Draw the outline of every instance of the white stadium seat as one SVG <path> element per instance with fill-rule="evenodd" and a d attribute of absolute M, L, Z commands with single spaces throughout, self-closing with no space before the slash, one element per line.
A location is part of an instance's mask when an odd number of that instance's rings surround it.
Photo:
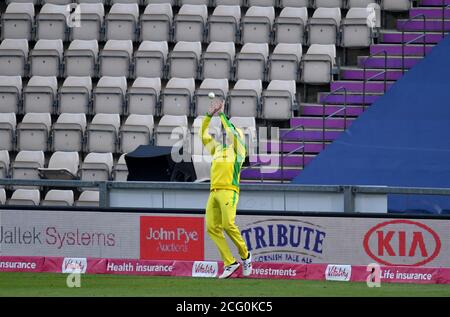
<path fill-rule="evenodd" d="M 270 43 L 272 39 L 271 40 L 272 28 L 274 23 L 275 17 L 275 11 L 273 7 L 267 7 L 253 6 L 248 9 L 245 16 L 241 20 L 241 43 Z"/>
<path fill-rule="evenodd" d="M 75 206 L 86 207 L 98 207 L 99 205 L 99 191 L 87 190 L 81 193 L 79 197 L 75 202 Z"/>
<path fill-rule="evenodd" d="M 27 86 L 23 90 L 23 112 L 26 113 L 32 112 L 37 113 L 49 113 L 54 114 L 56 111 L 57 94 L 58 84 L 56 77 L 52 76 L 34 76 L 30 78 Z"/>
<path fill-rule="evenodd" d="M 31 3 L 12 3 L 7 6 L 5 13 L 1 16 L 2 35 L 2 39 L 25 39 L 29 41 L 33 39 L 33 35 L 35 19 L 35 14 L 34 5 Z"/>
<path fill-rule="evenodd" d="M 127 82 L 125 77 L 118 77 L 104 76 L 99 79 L 97 86 L 94 88 L 93 95 L 93 113 L 100 113 L 123 114 L 125 109 L 125 105 L 127 86 Z"/>
<path fill-rule="evenodd" d="M 126 152 L 119 157 L 119 158 L 117 162 L 114 166 L 113 168 L 112 175 L 114 181 L 127 181 L 128 171 L 125 159 Z"/>
<path fill-rule="evenodd" d="M 91 122 L 88 126 L 87 131 L 87 141 L 86 152 L 107 152 L 116 153 L 117 149 L 118 141 L 118 135 L 120 127 L 120 118 L 119 114 L 107 114 L 101 113 L 95 115 Z"/>
<path fill-rule="evenodd" d="M 328 45 L 313 44 L 309 48 L 306 54 L 302 57 L 301 66 L 302 70 L 301 77 L 301 82 L 309 84 L 326 84 L 332 82 L 332 71 L 335 64 L 336 53 L 336 49 L 335 45 Z"/>
<path fill-rule="evenodd" d="M 17 129 L 17 146 L 19 151 L 24 150 L 35 150 L 46 151 L 49 149 L 48 142 L 50 133 L 51 123 L 51 118 L 50 113 L 27 113 L 23 118 L 22 122 L 18 124 Z"/>
<path fill-rule="evenodd" d="M 192 101 L 195 90 L 195 82 L 194 78 L 173 78 L 169 80 L 166 86 L 163 90 L 161 94 L 161 115 L 172 115 L 179 116 L 183 115 L 188 116 L 191 114 L 191 110 Z"/>
<path fill-rule="evenodd" d="M 40 177 L 46 179 L 53 179 L 72 180 L 78 178 L 79 162 L 79 156 L 78 152 L 70 152 L 58 151 L 54 152 L 50 158 L 49 163 L 47 168 L 40 168 L 38 169 Z"/>
<path fill-rule="evenodd" d="M 202 57 L 201 76 L 203 78 L 211 78 L 222 79 L 220 78 L 232 79 L 233 71 L 233 67 L 235 59 L 235 46 L 233 42 L 211 42 L 208 46 Z"/>
<path fill-rule="evenodd" d="M 44 199 L 41 203 L 42 206 L 63 206 L 68 207 L 73 206 L 74 200 L 74 195 L 72 190 L 51 190 L 49 191 L 48 191 Z"/>
<path fill-rule="evenodd" d="M 92 86 L 92 81 L 91 77 L 87 76 L 82 77 L 74 76 L 68 76 L 64 81 L 62 85 L 59 90 L 59 106 L 58 113 L 84 113 L 88 114 L 90 110 L 90 106 Z"/>
<path fill-rule="evenodd" d="M 99 41 L 103 39 L 101 37 L 104 20 L 105 13 L 103 3 L 80 3 L 82 1 L 78 0 L 80 5 L 80 21 L 79 26 L 71 28 L 71 40 L 94 40 Z"/>
<path fill-rule="evenodd" d="M 215 94 L 216 98 L 220 98 L 225 101 L 228 94 L 229 87 L 228 80 L 223 78 L 224 79 L 219 79 L 205 78 L 202 82 L 199 88 L 195 92 L 194 100 L 195 108 L 195 116 L 200 115 L 205 115 L 209 108 L 211 101 L 208 95 L 211 91 Z"/>
<path fill-rule="evenodd" d="M 299 78 L 299 67 L 302 56 L 302 44 L 279 43 L 275 48 L 272 54 L 269 58 L 268 67 L 268 80 L 292 80 L 297 81 Z"/>
<path fill-rule="evenodd" d="M 278 0 L 247 0 L 247 5 L 250 7 L 254 6 L 269 7 L 274 7 L 278 5 Z"/>
<path fill-rule="evenodd" d="M 264 80 L 265 78 L 266 63 L 268 58 L 269 52 L 268 43 L 246 43 L 242 48 L 240 52 L 236 58 L 236 80 L 242 79 L 257 80 Z"/>
<path fill-rule="evenodd" d="M 6 150 L 0 150 L 0 179 L 9 177 L 10 159 L 9 152 Z"/>
<path fill-rule="evenodd" d="M 12 165 L 11 170 L 11 175 L 13 179 L 22 179 L 35 180 L 40 179 L 38 169 L 44 167 L 45 161 L 44 151 L 20 151 L 17 155 Z M 24 188 L 33 188 L 29 186 L 26 187 L 14 186 L 13 189 Z M 33 187 L 37 189 L 39 187 Z"/>
<path fill-rule="evenodd" d="M 340 43 L 342 47 L 354 47 L 358 48 L 363 47 L 367 47 L 371 45 L 373 36 L 372 33 L 372 28 L 368 25 L 367 20 L 371 12 L 364 8 L 350 8 L 347 13 L 345 19 L 343 19 L 341 27 L 342 29 L 342 38 Z"/>
<path fill-rule="evenodd" d="M 111 179 L 111 173 L 113 165 L 113 157 L 112 153 L 89 153 L 85 158 L 81 166 L 80 171 L 80 179 L 83 181 L 107 181 Z"/>
<path fill-rule="evenodd" d="M 156 77 L 165 78 L 165 69 L 166 63 L 168 56 L 168 45 L 166 41 L 161 42 L 143 41 L 139 46 L 138 50 L 134 54 L 134 77 Z"/>
<path fill-rule="evenodd" d="M 1 102 L 0 113 L 10 113 L 12 112 L 19 113 L 20 106 L 22 98 L 22 78 L 19 76 L 0 76 L 0 98 Z"/>
<path fill-rule="evenodd" d="M 341 22 L 341 10 L 338 8 L 326 8 L 320 7 L 314 11 L 313 16 L 309 19 L 307 29 L 308 27 L 308 41 L 309 45 L 314 44 L 337 44 L 340 24 Z"/>
<path fill-rule="evenodd" d="M 259 104 L 262 91 L 262 84 L 261 80 L 246 80 L 242 79 L 237 81 L 234 87 L 230 92 L 229 97 L 229 107 L 228 112 L 229 116 L 246 117 L 256 117 L 258 113 Z"/>
<path fill-rule="evenodd" d="M 59 77 L 61 73 L 62 68 L 63 54 L 63 43 L 61 39 L 57 40 L 48 40 L 42 39 L 37 41 L 30 55 L 30 70 L 31 76 L 54 76 Z"/>
<path fill-rule="evenodd" d="M 296 103 L 296 84 L 294 80 L 284 81 L 286 80 L 272 80 L 269 84 L 266 90 L 263 91 L 262 96 L 262 100 L 261 117 L 265 119 L 274 120 L 287 120 L 291 118 L 293 113 L 294 106 Z"/>
<path fill-rule="evenodd" d="M 6 203 L 6 192 L 4 188 L 0 188 L 0 205 L 5 205 Z"/>
<path fill-rule="evenodd" d="M 11 198 L 7 201 L 7 205 L 21 205 L 34 206 L 38 206 L 40 201 L 40 191 L 37 189 L 18 189 L 13 192 Z"/>
<path fill-rule="evenodd" d="M 53 40 L 60 39 L 64 41 L 69 40 L 69 28 L 67 22 L 70 12 L 66 5 L 44 4 L 41 9 L 37 16 L 36 21 L 37 28 L 36 37 L 38 40 L 42 39 Z"/>
<path fill-rule="evenodd" d="M 0 113 L 0 149 L 2 150 L 13 151 L 15 148 L 15 143 L 16 127 L 17 123 L 16 119 L 16 115 L 15 111 L 10 113 Z"/>
<path fill-rule="evenodd" d="M 98 42 L 95 40 L 73 40 L 70 44 L 64 55 L 65 71 L 65 76 L 88 76 L 93 77 L 97 76 L 96 71 L 96 66 L 98 57 L 99 49 Z"/>
<path fill-rule="evenodd" d="M 130 40 L 134 41 L 137 40 L 137 30 L 139 15 L 139 9 L 137 4 L 114 4 L 107 15 L 105 20 L 106 36 L 106 40 Z"/>
<path fill-rule="evenodd" d="M 180 116 L 166 115 L 161 118 L 156 130 L 156 146 L 172 146 L 181 147 L 185 145 L 189 135 L 188 124 L 187 116 Z"/>
<path fill-rule="evenodd" d="M 294 8 L 287 7 L 282 10 L 280 14 L 277 18 L 274 25 L 274 43 L 290 43 L 301 44 L 305 43 L 305 32 L 306 26 L 308 22 L 308 12 L 306 7 Z"/>
<path fill-rule="evenodd" d="M 313 8 L 343 8 L 344 6 L 345 0 L 313 0 Z"/>
<path fill-rule="evenodd" d="M 141 77 L 137 77 L 132 86 L 128 89 L 127 94 L 127 111 L 129 114 L 156 115 L 158 109 L 159 97 L 161 90 L 161 79 L 158 77 L 153 78 Z"/>
<path fill-rule="evenodd" d="M 83 150 L 85 132 L 87 123 L 86 119 L 86 115 L 83 113 L 62 113 L 58 118 L 56 122 L 52 127 L 52 131 L 53 151 L 75 151 L 79 152 Z"/>
<path fill-rule="evenodd" d="M 177 42 L 181 41 L 198 42 L 203 42 L 204 38 L 206 25 L 208 14 L 207 7 L 204 5 L 183 5 L 174 19 L 174 41 Z"/>
<path fill-rule="evenodd" d="M 380 2 L 381 8 L 382 10 L 398 12 L 401 11 L 407 11 L 411 8 L 413 4 L 413 0 L 381 0 Z"/>
<path fill-rule="evenodd" d="M 134 151 L 139 145 L 147 145 L 153 142 L 154 120 L 152 115 L 144 115 L 132 114 L 128 116 L 125 122 L 122 126 L 120 130 L 120 146 L 121 152 L 125 152 L 125 153 Z"/>
<path fill-rule="evenodd" d="M 166 42 L 171 40 L 171 34 L 173 19 L 173 15 L 172 6 L 167 3 L 162 3 L 160 4 L 149 4 L 145 9 L 144 13 L 140 17 L 140 30 L 141 28 L 140 37 L 140 41 L 166 41 Z"/>
<path fill-rule="evenodd" d="M 219 5 L 214 9 L 213 14 L 209 17 L 208 22 L 208 41 L 213 42 L 237 42 L 238 35 L 240 27 L 241 15 L 241 10 L 240 6 L 227 6 Z"/>
<path fill-rule="evenodd" d="M 294 8 L 308 7 L 309 5 L 310 0 L 280 0 L 280 7 L 283 8 L 289 7 Z"/>
<path fill-rule="evenodd" d="M 200 42 L 187 42 L 181 41 L 177 42 L 173 50 L 169 55 L 169 78 L 177 77 L 180 78 L 198 78 L 198 69 L 201 55 L 202 51 L 202 47 Z"/>
<path fill-rule="evenodd" d="M 28 62 L 29 48 L 27 39 L 6 39 L 1 42 L 0 47 L 0 76 L 19 76 L 23 77 L 27 75 L 26 73 L 26 69 Z"/>
<path fill-rule="evenodd" d="M 131 66 L 133 54 L 133 44 L 131 40 L 108 40 L 105 45 L 99 56 L 99 76 L 114 76 L 118 77 L 121 76 L 130 77 L 131 73 Z"/>

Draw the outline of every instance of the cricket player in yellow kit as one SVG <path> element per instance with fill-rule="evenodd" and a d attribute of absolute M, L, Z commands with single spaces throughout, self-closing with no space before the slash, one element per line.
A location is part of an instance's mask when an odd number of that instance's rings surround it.
<path fill-rule="evenodd" d="M 240 256 L 243 262 L 243 275 L 248 277 L 251 273 L 251 255 L 235 223 L 236 211 L 239 195 L 240 170 L 246 156 L 246 150 L 245 141 L 241 130 L 234 127 L 223 112 L 224 106 L 224 101 L 218 100 L 214 100 L 202 123 L 201 132 L 202 142 L 212 156 L 210 195 L 207 203 L 206 212 L 206 222 L 207 232 L 218 248 L 224 263 L 224 269 L 223 274 L 218 278 L 228 278 L 240 267 L 240 263 L 236 261 L 225 239 L 224 230 L 237 248 Z M 220 144 L 209 134 L 208 129 L 212 116 L 218 113 L 227 136 L 227 144 Z"/>

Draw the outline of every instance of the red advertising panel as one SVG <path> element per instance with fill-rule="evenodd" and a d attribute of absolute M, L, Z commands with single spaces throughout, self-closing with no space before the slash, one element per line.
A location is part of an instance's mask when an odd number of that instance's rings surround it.
<path fill-rule="evenodd" d="M 147 216 L 140 216 L 140 259 L 163 260 L 200 260 L 204 259 L 204 219 L 201 217 L 169 217 Z"/>

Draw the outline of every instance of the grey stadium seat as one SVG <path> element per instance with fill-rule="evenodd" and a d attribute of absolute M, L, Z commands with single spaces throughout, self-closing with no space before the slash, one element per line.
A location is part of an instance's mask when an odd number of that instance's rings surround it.
<path fill-rule="evenodd" d="M 235 59 L 235 46 L 233 42 L 211 42 L 208 46 L 202 57 L 201 74 L 201 78 L 214 78 L 218 79 L 225 78 L 231 80 L 233 77 L 233 67 Z"/>
<path fill-rule="evenodd" d="M 0 113 L 8 113 L 12 112 L 19 113 L 20 106 L 22 98 L 22 78 L 19 76 L 0 76 L 0 98 L 1 102 Z"/>
<path fill-rule="evenodd" d="M 113 168 L 112 175 L 114 181 L 127 181 L 128 171 L 125 159 L 126 152 L 119 157 L 119 158 L 117 162 L 114 166 Z"/>
<path fill-rule="evenodd" d="M 187 116 L 182 116 L 164 115 L 160 120 L 156 130 L 156 146 L 173 146 L 180 147 L 185 145 L 187 141 L 189 135 L 188 124 Z"/>
<path fill-rule="evenodd" d="M 65 76 L 85 76 L 96 77 L 96 67 L 98 58 L 99 48 L 97 40 L 73 40 L 70 44 L 64 55 L 65 71 Z"/>
<path fill-rule="evenodd" d="M 62 85 L 59 90 L 59 94 L 58 96 L 59 100 L 58 105 L 59 103 L 58 113 L 84 113 L 88 114 L 90 110 L 90 106 L 92 87 L 92 82 L 91 77 L 87 76 L 82 77 L 74 76 L 68 76 L 64 81 Z"/>
<path fill-rule="evenodd" d="M 230 92 L 229 97 L 229 106 L 228 113 L 230 116 L 245 117 L 256 117 L 258 114 L 260 99 L 262 91 L 262 84 L 261 80 L 241 80 L 243 79 L 237 81 L 234 87 Z"/>
<path fill-rule="evenodd" d="M 183 5 L 174 19 L 174 41 L 177 42 L 182 41 L 199 42 L 203 42 L 204 38 L 207 19 L 208 15 L 207 8 L 205 5 Z"/>
<path fill-rule="evenodd" d="M 81 193 L 79 197 L 75 202 L 75 206 L 94 207 L 98 207 L 99 205 L 99 191 L 87 190 Z"/>
<path fill-rule="evenodd" d="M 309 45 L 314 44 L 337 44 L 340 24 L 341 22 L 341 10 L 338 8 L 326 8 L 320 7 L 314 11 L 313 16 L 309 19 L 307 29 L 308 27 L 308 41 Z"/>
<path fill-rule="evenodd" d="M 169 78 L 175 77 L 182 78 L 198 78 L 198 69 L 200 61 L 202 51 L 202 47 L 200 42 L 187 42 L 181 41 L 177 42 L 173 50 L 169 55 Z"/>
<path fill-rule="evenodd" d="M 95 152 L 87 154 L 81 166 L 80 171 L 80 179 L 83 181 L 106 181 L 111 180 L 111 173 L 113 165 L 113 157 L 112 153 L 96 153 Z"/>
<path fill-rule="evenodd" d="M 38 169 L 44 167 L 45 161 L 44 151 L 20 151 L 17 155 L 12 165 L 11 170 L 11 175 L 13 179 L 22 179 L 35 180 L 40 179 Z M 24 188 L 33 188 L 28 186 L 26 187 L 14 186 L 13 189 Z M 39 187 L 34 187 L 35 188 Z"/>
<path fill-rule="evenodd" d="M 156 77 L 165 78 L 165 71 L 166 63 L 168 56 L 168 45 L 166 41 L 161 42 L 143 41 L 139 46 L 138 50 L 134 53 L 134 77 Z"/>
<path fill-rule="evenodd" d="M 91 122 L 88 126 L 87 131 L 87 141 L 86 152 L 107 152 L 116 153 L 117 149 L 118 141 L 118 135 L 120 127 L 120 118 L 119 114 L 107 114 L 101 113 L 95 115 Z"/>
<path fill-rule="evenodd" d="M 145 0 L 144 3 L 146 5 L 153 4 L 157 4 L 166 3 L 171 5 L 172 6 L 176 5 L 177 0 Z"/>
<path fill-rule="evenodd" d="M 7 205 L 21 205 L 34 206 L 38 206 L 40 201 L 40 191 L 37 189 L 18 189 L 13 192 L 11 198 L 7 201 Z"/>
<path fill-rule="evenodd" d="M 93 95 L 93 113 L 102 113 L 123 114 L 125 109 L 125 105 L 127 86 L 127 82 L 125 77 L 116 77 L 104 76 L 99 79 L 97 86 L 94 88 Z"/>
<path fill-rule="evenodd" d="M 99 76 L 114 76 L 118 77 L 121 76 L 130 77 L 131 73 L 131 69 L 133 53 L 133 44 L 131 40 L 108 40 L 105 45 L 99 56 Z"/>
<path fill-rule="evenodd" d="M 42 39 L 37 41 L 30 55 L 30 72 L 31 76 L 54 76 L 59 77 L 61 73 L 62 68 L 63 54 L 63 44 L 62 40 L 46 40 Z"/>
<path fill-rule="evenodd" d="M 302 56 L 302 44 L 279 43 L 275 48 L 272 55 L 269 57 L 268 68 L 268 80 L 293 80 L 297 81 L 299 78 L 299 69 L 300 63 Z"/>
<path fill-rule="evenodd" d="M 53 190 L 48 191 L 44 199 L 41 203 L 42 206 L 64 206 L 66 207 L 73 206 L 74 200 L 74 195 L 72 190 L 57 190 L 51 189 Z"/>
<path fill-rule="evenodd" d="M 190 116 L 192 109 L 192 100 L 194 95 L 195 89 L 195 82 L 194 78 L 173 78 L 169 80 L 166 86 L 163 90 L 161 94 L 161 115 L 176 115 L 178 116 L 183 115 Z"/>
<path fill-rule="evenodd" d="M 44 4 L 36 18 L 37 31 L 36 34 L 36 39 L 42 39 L 53 40 L 60 39 L 66 42 L 69 38 L 69 30 L 67 22 L 70 13 L 66 5 Z"/>
<path fill-rule="evenodd" d="M 274 26 L 274 43 L 290 43 L 301 44 L 305 43 L 305 32 L 306 26 L 308 22 L 308 12 L 306 7 L 297 8 L 293 8 L 287 7 L 282 10 L 279 16 L 276 20 Z"/>
<path fill-rule="evenodd" d="M 412 0 L 381 0 L 380 2 L 381 8 L 382 10 L 391 11 L 408 11 L 412 6 Z"/>
<path fill-rule="evenodd" d="M 263 7 L 253 6 L 248 9 L 245 16 L 241 20 L 241 43 L 271 43 L 272 39 L 271 40 L 272 28 L 274 23 L 275 17 L 275 11 L 273 7 Z"/>
<path fill-rule="evenodd" d="M 23 89 L 23 112 L 26 113 L 32 112 L 37 113 L 50 113 L 52 114 L 56 113 L 57 91 L 58 87 L 58 83 L 56 77 L 52 76 L 34 76 L 28 81 L 28 85 Z"/>
<path fill-rule="evenodd" d="M 209 108 L 211 101 L 208 95 L 211 91 L 215 94 L 216 98 L 220 98 L 226 100 L 228 94 L 229 88 L 228 80 L 224 78 L 222 79 L 217 79 L 207 78 L 203 80 L 200 86 L 195 92 L 194 98 L 195 110 L 195 116 L 201 115 L 205 115 Z"/>
<path fill-rule="evenodd" d="M 12 3 L 7 6 L 5 13 L 1 16 L 2 34 L 2 39 L 8 38 L 11 39 L 25 39 L 29 41 L 33 39 L 33 35 L 35 19 L 35 14 L 34 5 L 31 3 Z"/>
<path fill-rule="evenodd" d="M 114 4 L 107 15 L 105 21 L 106 36 L 106 40 L 130 40 L 134 41 L 137 40 L 137 30 L 139 15 L 139 9 L 137 4 Z"/>
<path fill-rule="evenodd" d="M 247 3 L 248 7 L 256 6 L 269 7 L 274 7 L 278 5 L 278 0 L 247 0 Z"/>
<path fill-rule="evenodd" d="M 292 8 L 297 7 L 295 8 L 302 7 L 309 7 L 309 4 L 310 0 L 280 0 L 280 6 L 281 8 L 292 7 Z"/>
<path fill-rule="evenodd" d="M 137 77 L 132 86 L 128 89 L 127 94 L 127 114 L 156 115 L 158 110 L 159 101 L 159 97 L 161 90 L 161 79 L 158 77 L 153 78 L 141 77 Z"/>
<path fill-rule="evenodd" d="M 85 113 L 62 113 L 58 118 L 56 122 L 52 127 L 52 131 L 53 151 L 75 151 L 79 152 L 83 150 L 84 141 L 84 137 L 86 129 L 87 122 Z"/>
<path fill-rule="evenodd" d="M 240 27 L 241 15 L 241 10 L 240 6 L 227 6 L 219 5 L 214 9 L 213 14 L 209 17 L 208 22 L 208 41 L 212 42 L 216 41 L 221 42 L 237 42 Z"/>
<path fill-rule="evenodd" d="M 266 90 L 263 91 L 262 96 L 262 100 L 261 117 L 265 119 L 274 120 L 289 120 L 292 116 L 294 107 L 296 103 L 296 83 L 292 80 L 288 81 L 280 80 L 272 80 L 269 84 Z"/>
<path fill-rule="evenodd" d="M 0 205 L 5 205 L 6 203 L 6 193 L 4 188 L 0 188 Z"/>
<path fill-rule="evenodd" d="M 236 58 L 236 80 L 243 79 L 255 80 L 257 79 L 264 80 L 265 78 L 266 63 L 268 58 L 269 52 L 268 43 L 246 43 L 242 48 L 240 52 Z"/>
<path fill-rule="evenodd" d="M 47 151 L 49 147 L 48 142 L 50 133 L 51 123 L 51 118 L 50 113 L 27 113 L 23 118 L 22 122 L 18 124 L 17 129 L 17 146 L 19 151 L 24 150 L 36 150 Z"/>
<path fill-rule="evenodd" d="M 0 76 L 19 76 L 24 77 L 26 74 L 26 69 L 28 62 L 29 49 L 28 45 L 28 41 L 25 39 L 6 39 L 1 42 L 0 47 Z"/>
<path fill-rule="evenodd" d="M 210 0 L 178 0 L 178 5 L 181 6 L 186 4 L 197 5 L 204 5 L 208 6 L 210 2 Z"/>
<path fill-rule="evenodd" d="M 120 146 L 121 152 L 131 152 L 135 150 L 139 145 L 145 145 L 149 144 L 153 142 L 154 120 L 152 115 L 144 115 L 132 114 L 128 116 L 125 122 L 122 126 L 120 130 Z"/>
<path fill-rule="evenodd" d="M 216 6 L 223 5 L 231 6 L 232 5 L 241 6 L 241 7 L 245 5 L 245 0 L 215 0 L 215 4 Z"/>
<path fill-rule="evenodd" d="M 50 158 L 49 163 L 47 168 L 40 168 L 38 169 L 40 177 L 46 179 L 55 179 L 72 180 L 78 178 L 79 164 L 79 156 L 78 152 L 70 152 L 58 151 L 54 152 Z"/>
<path fill-rule="evenodd" d="M 345 3 L 345 1 L 343 0 L 313 0 L 313 8 L 343 8 Z"/>
<path fill-rule="evenodd" d="M 332 82 L 332 71 L 335 64 L 336 53 L 336 49 L 335 45 L 326 45 L 314 44 L 309 47 L 307 53 L 303 57 L 301 63 L 302 72 L 301 75 L 301 82 L 309 84 L 326 84 Z"/>
<path fill-rule="evenodd" d="M 94 40 L 98 41 L 102 40 L 101 36 L 104 22 L 104 18 L 105 14 L 103 3 L 80 3 L 80 9 L 81 13 L 80 16 L 80 26 L 71 29 L 71 40 Z"/>
<path fill-rule="evenodd" d="M 10 159 L 9 152 L 6 150 L 0 150 L 0 179 L 9 177 Z"/>
<path fill-rule="evenodd" d="M 0 113 L 0 149 L 2 150 L 13 151 L 15 148 L 15 143 L 16 127 L 17 123 L 16 119 L 16 115 L 15 111 L 10 113 Z"/>
<path fill-rule="evenodd" d="M 171 41 L 171 35 L 173 19 L 173 15 L 172 6 L 166 2 L 161 4 L 149 4 L 145 9 L 144 13 L 140 17 L 140 41 Z"/>
<path fill-rule="evenodd" d="M 355 47 L 367 47 L 371 45 L 373 41 L 372 28 L 368 26 L 367 19 L 370 13 L 366 8 L 352 8 L 349 9 L 345 18 L 342 22 L 341 29 L 342 27 L 342 33 L 341 46 L 350 48 Z"/>

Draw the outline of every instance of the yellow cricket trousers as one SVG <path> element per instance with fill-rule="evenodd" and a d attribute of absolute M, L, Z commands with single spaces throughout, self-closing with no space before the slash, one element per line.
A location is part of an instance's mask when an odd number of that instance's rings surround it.
<path fill-rule="evenodd" d="M 232 264 L 236 261 L 225 239 L 224 232 L 225 231 L 237 248 L 240 256 L 243 260 L 248 257 L 248 250 L 246 245 L 235 222 L 237 203 L 238 205 L 239 194 L 232 190 L 218 189 L 211 191 L 207 204 L 206 211 L 206 225 L 207 231 L 210 237 L 216 245 L 219 251 L 225 266 Z"/>

